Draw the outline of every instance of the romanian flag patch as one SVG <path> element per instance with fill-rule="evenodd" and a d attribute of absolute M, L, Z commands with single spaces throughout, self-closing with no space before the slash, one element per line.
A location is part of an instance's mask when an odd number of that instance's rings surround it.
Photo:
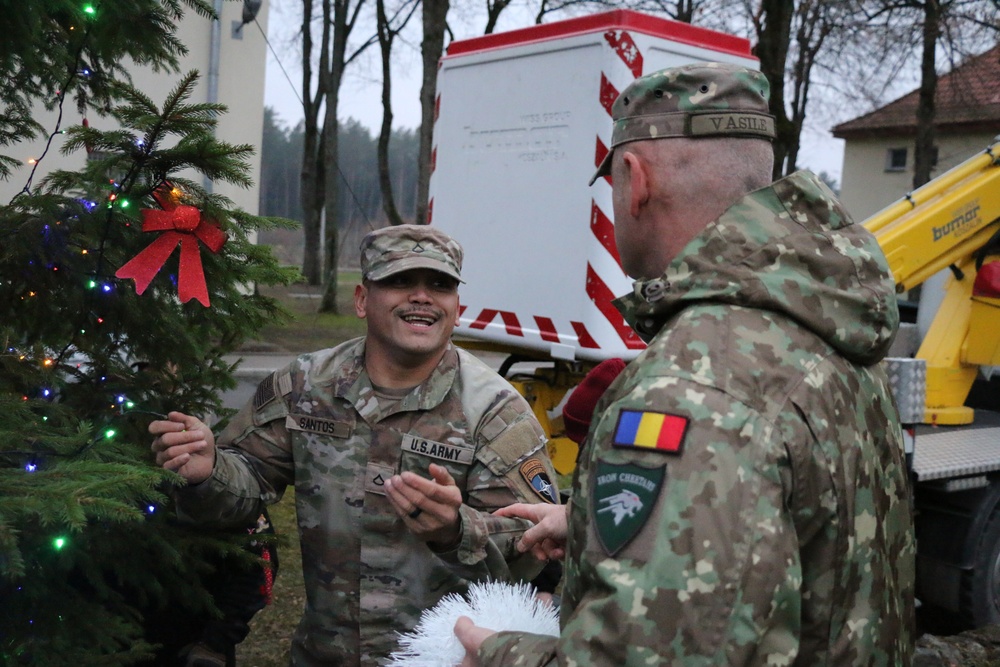
<path fill-rule="evenodd" d="M 618 422 L 614 432 L 613 445 L 617 447 L 648 449 L 673 454 L 681 454 L 683 440 L 689 420 L 685 417 L 658 412 L 623 410 L 619 414 Z"/>

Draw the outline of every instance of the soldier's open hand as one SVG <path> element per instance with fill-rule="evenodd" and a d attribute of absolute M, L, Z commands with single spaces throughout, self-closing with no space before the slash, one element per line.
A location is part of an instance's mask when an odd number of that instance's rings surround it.
<path fill-rule="evenodd" d="M 433 479 L 429 480 L 413 472 L 406 471 L 389 479 L 384 486 L 386 493 L 396 512 L 414 534 L 437 547 L 449 547 L 457 543 L 461 535 L 459 509 L 462 503 L 461 491 L 445 467 L 431 463 L 428 470 Z"/>
<path fill-rule="evenodd" d="M 564 557 L 568 528 L 568 517 L 569 505 L 555 505 L 543 503 L 533 504 L 518 503 L 496 510 L 493 514 L 498 516 L 528 519 L 536 524 L 525 532 L 517 545 L 518 550 L 523 553 L 529 551 L 539 560 L 560 560 Z"/>
<path fill-rule="evenodd" d="M 191 484 L 200 483 L 210 476 L 214 467 L 215 455 L 214 435 L 209 427 L 197 418 L 175 411 L 168 414 L 168 420 L 157 420 L 150 423 L 148 430 L 155 437 L 151 446 L 157 464 L 182 476 Z"/>

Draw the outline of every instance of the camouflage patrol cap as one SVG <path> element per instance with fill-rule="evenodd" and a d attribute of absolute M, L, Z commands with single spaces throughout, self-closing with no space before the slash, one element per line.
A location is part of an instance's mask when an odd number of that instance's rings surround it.
<path fill-rule="evenodd" d="M 703 62 L 661 70 L 636 79 L 618 97 L 612 106 L 613 131 L 610 149 L 590 181 L 591 186 L 599 177 L 610 174 L 612 157 L 616 147 L 629 142 L 676 137 L 758 137 L 771 141 L 775 136 L 774 117 L 768 113 L 769 84 L 765 76 L 758 71 L 727 63 Z"/>
<path fill-rule="evenodd" d="M 378 281 L 400 272 L 420 268 L 436 270 L 461 281 L 460 275 L 463 256 L 463 250 L 460 244 L 439 229 L 426 225 L 395 225 L 373 231 L 365 236 L 360 245 L 362 275 L 364 279 Z"/>

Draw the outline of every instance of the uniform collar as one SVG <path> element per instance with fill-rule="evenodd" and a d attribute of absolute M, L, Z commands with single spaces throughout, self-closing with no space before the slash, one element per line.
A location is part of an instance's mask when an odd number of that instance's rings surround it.
<path fill-rule="evenodd" d="M 395 404 L 389 412 L 381 415 L 378 401 L 369 376 L 364 366 L 365 345 L 362 339 L 353 356 L 343 367 L 344 375 L 337 383 L 336 394 L 353 405 L 360 415 L 367 421 L 374 423 L 396 413 L 405 411 L 432 410 L 442 403 L 451 390 L 459 370 L 459 358 L 457 350 L 450 341 L 441 361 L 428 378 Z"/>

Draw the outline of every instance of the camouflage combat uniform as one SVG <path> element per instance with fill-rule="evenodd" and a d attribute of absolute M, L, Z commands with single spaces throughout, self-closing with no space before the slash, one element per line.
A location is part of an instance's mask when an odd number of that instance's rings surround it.
<path fill-rule="evenodd" d="M 303 617 L 291 644 L 294 665 L 371 665 L 396 649 L 397 633 L 411 630 L 423 610 L 434 605 L 445 593 L 464 591 L 470 580 L 533 578 L 542 566 L 530 556 L 518 557 L 515 546 L 527 522 L 493 517 L 488 512 L 515 502 L 559 502 L 543 434 L 524 399 L 498 375 L 472 355 L 449 345 L 442 361 L 425 382 L 395 401 L 378 396 L 364 368 L 364 341 L 359 338 L 332 349 L 302 356 L 261 383 L 254 398 L 219 436 L 217 461 L 211 478 L 182 492 L 180 507 L 189 519 L 205 523 L 238 524 L 259 513 L 262 502 L 277 502 L 287 484 L 294 484 L 307 601 Z M 445 466 L 462 490 L 461 541 L 454 550 L 437 553 L 410 532 L 394 511 L 382 487 L 384 480 L 406 469 L 426 476 L 431 461 Z"/>
<path fill-rule="evenodd" d="M 572 492 L 560 639 L 504 632 L 486 640 L 479 654 L 483 665 L 705 665 L 909 665 L 914 637 L 914 538 L 901 431 L 881 361 L 899 324 L 893 281 L 874 237 L 851 221 L 829 191 L 811 174 L 800 172 L 742 198 L 689 244 L 660 278 L 636 283 L 634 293 L 618 301 L 619 309 L 650 346 L 621 373 L 598 404 Z"/>

